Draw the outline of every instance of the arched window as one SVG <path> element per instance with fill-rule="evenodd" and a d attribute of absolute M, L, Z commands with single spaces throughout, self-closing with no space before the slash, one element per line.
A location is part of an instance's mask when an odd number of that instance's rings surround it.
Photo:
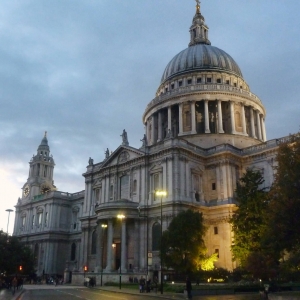
<path fill-rule="evenodd" d="M 92 234 L 92 241 L 91 250 L 91 254 L 96 254 L 97 237 L 97 232 L 94 230 Z"/>
<path fill-rule="evenodd" d="M 71 259 L 69 260 L 74 261 L 76 258 L 76 244 L 74 243 L 72 243 L 71 248 Z"/>
<path fill-rule="evenodd" d="M 155 223 L 152 227 L 152 251 L 156 251 L 160 250 L 160 246 L 161 230 L 161 225 L 159 223 Z"/>

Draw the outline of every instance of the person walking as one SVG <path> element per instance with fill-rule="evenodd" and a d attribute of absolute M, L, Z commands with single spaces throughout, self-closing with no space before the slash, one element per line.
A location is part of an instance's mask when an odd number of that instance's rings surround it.
<path fill-rule="evenodd" d="M 192 299 L 192 285 L 190 280 L 188 276 L 186 278 L 186 287 L 188 299 Z"/>
<path fill-rule="evenodd" d="M 12 281 L 12 292 L 13 296 L 15 293 L 15 291 L 17 287 L 17 282 L 18 284 L 17 279 L 15 276 Z"/>

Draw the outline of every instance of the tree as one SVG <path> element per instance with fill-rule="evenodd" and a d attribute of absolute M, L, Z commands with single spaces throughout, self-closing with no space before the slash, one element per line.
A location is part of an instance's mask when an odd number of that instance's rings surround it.
<path fill-rule="evenodd" d="M 201 264 L 201 260 L 205 258 L 206 248 L 203 239 L 206 229 L 203 223 L 203 217 L 201 213 L 189 209 L 189 210 L 180 212 L 171 222 L 168 229 L 163 233 L 162 240 L 162 256 L 164 264 L 168 267 L 175 269 L 174 270 L 188 273 L 198 269 Z"/>
<path fill-rule="evenodd" d="M 241 177 L 237 185 L 236 192 L 237 210 L 230 220 L 234 234 L 234 242 L 232 246 L 232 251 L 234 259 L 240 262 L 241 266 L 245 266 L 250 253 L 255 252 L 261 252 L 261 242 L 266 225 L 266 215 L 268 206 L 267 193 L 262 186 L 264 182 L 263 177 L 260 172 L 249 169 L 247 169 L 246 173 Z"/>
<path fill-rule="evenodd" d="M 278 153 L 276 159 L 277 163 L 276 170 L 275 179 L 270 192 L 270 213 L 269 228 L 267 240 L 269 247 L 275 249 L 281 253 L 288 252 L 297 252 L 300 248 L 300 165 L 300 133 L 290 136 L 289 140 L 279 145 Z"/>
<path fill-rule="evenodd" d="M 6 273 L 7 275 L 11 275 L 16 273 L 29 274 L 33 273 L 34 269 L 34 260 L 33 255 L 31 250 L 19 241 L 17 237 L 9 236 L 1 230 L 0 232 L 0 273 Z M 22 266 L 22 270 L 20 272 L 20 266 Z"/>

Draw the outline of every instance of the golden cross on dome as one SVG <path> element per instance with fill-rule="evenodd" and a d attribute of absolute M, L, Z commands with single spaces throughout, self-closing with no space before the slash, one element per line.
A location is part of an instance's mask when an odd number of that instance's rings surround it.
<path fill-rule="evenodd" d="M 197 4 L 196 7 L 196 13 L 200 13 L 200 1 L 199 0 L 195 0 Z"/>

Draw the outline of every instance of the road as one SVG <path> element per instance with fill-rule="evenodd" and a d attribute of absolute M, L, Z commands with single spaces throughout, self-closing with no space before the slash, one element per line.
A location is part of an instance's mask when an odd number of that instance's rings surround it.
<path fill-rule="evenodd" d="M 25 288 L 26 290 L 18 300 L 72 300 L 76 299 L 87 300 L 97 300 L 101 299 L 108 300 L 146 300 L 163 299 L 160 294 L 141 294 L 134 290 L 128 293 L 127 294 L 124 290 L 121 294 L 117 288 L 115 291 L 105 290 L 101 290 L 96 288 L 92 289 L 83 287 L 59 286 L 44 286 L 46 285 L 38 286 L 28 286 Z M 260 299 L 258 295 L 252 295 L 235 295 L 213 296 L 194 296 L 192 300 L 258 300 Z M 165 299 L 187 299 L 182 295 L 180 296 L 178 295 L 174 297 L 173 295 L 163 295 Z"/>

